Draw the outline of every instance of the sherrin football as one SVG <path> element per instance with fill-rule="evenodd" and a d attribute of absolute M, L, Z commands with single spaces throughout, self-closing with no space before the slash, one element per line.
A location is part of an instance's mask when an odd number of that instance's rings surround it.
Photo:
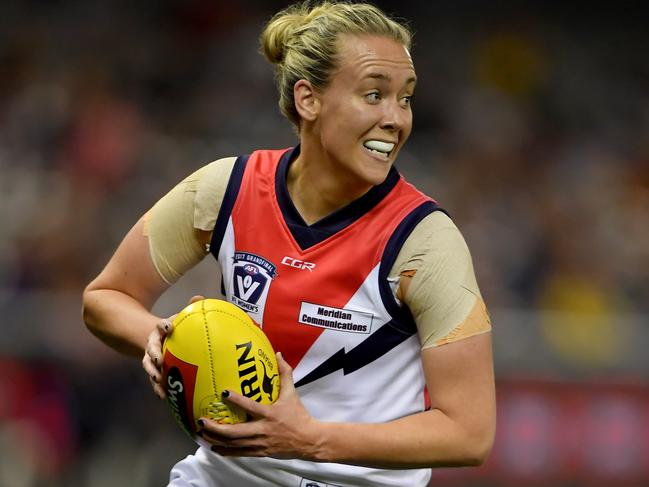
<path fill-rule="evenodd" d="M 173 321 L 173 330 L 163 343 L 163 378 L 168 404 L 176 420 L 185 432 L 196 441 L 200 443 L 197 420 L 204 417 L 225 423 L 239 423 L 247 420 L 246 412 L 234 405 L 227 405 L 221 401 L 221 393 L 227 389 L 244 395 L 260 403 L 271 405 L 279 396 L 279 372 L 274 350 L 264 333 L 243 310 L 228 302 L 216 299 L 205 299 L 193 303 L 184 308 Z"/>

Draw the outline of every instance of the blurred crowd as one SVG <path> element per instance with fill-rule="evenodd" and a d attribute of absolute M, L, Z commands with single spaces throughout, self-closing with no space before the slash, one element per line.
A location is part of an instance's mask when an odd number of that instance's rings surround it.
<path fill-rule="evenodd" d="M 20 487 L 38 485 L 161 485 L 172 462 L 193 449 L 151 394 L 136 361 L 121 358 L 90 337 L 79 317 L 80 295 L 136 219 L 181 178 L 213 159 L 263 148 L 289 147 L 297 142 L 290 126 L 279 113 L 271 66 L 258 53 L 257 37 L 264 21 L 287 1 L 142 0 L 12 0 L 0 3 L 0 311 L 4 319 L 0 343 L 0 485 Z M 397 164 L 403 174 L 447 209 L 464 234 L 472 252 L 478 280 L 494 321 L 497 370 L 500 378 L 642 382 L 649 372 L 644 354 L 649 342 L 649 57 L 649 32 L 630 1 L 617 7 L 567 7 L 548 13 L 517 2 L 375 2 L 409 21 L 415 32 L 413 56 L 419 79 L 414 101 L 415 129 Z M 175 311 L 197 290 L 214 296 L 219 290 L 214 266 L 206 262 L 158 304 L 161 313 Z"/>

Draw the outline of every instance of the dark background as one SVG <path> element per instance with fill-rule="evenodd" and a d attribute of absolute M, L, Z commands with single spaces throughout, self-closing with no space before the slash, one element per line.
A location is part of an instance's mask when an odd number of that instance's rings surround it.
<path fill-rule="evenodd" d="M 638 2 L 617 2 L 598 7 L 582 1 L 556 7 L 548 2 L 376 2 L 388 11 L 408 20 L 415 31 L 413 54 L 419 80 L 414 102 L 414 132 L 397 165 L 406 177 L 448 209 L 470 245 L 480 286 L 493 318 L 500 425 L 493 454 L 483 468 L 435 471 L 435 486 L 640 486 L 649 484 L 649 217 L 649 32 Z M 264 22 L 286 1 L 18 1 L 0 2 L 0 359 L 0 486 L 157 486 L 165 483 L 171 465 L 195 448 L 174 423 L 168 409 L 153 396 L 138 361 L 120 357 L 90 336 L 79 317 L 82 287 L 97 274 L 134 221 L 181 178 L 209 161 L 262 148 L 282 148 L 296 143 L 290 124 L 280 117 L 271 68 L 258 53 L 257 38 Z M 156 311 L 171 314 L 196 293 L 218 296 L 218 270 L 207 259 L 159 301 Z"/>

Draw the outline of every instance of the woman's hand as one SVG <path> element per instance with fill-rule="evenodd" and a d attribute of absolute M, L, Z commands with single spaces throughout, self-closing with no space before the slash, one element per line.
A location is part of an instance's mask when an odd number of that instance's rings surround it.
<path fill-rule="evenodd" d="M 173 321 L 178 314 L 175 314 L 170 317 L 159 321 L 148 337 L 146 349 L 142 361 L 142 365 L 149 377 L 154 393 L 161 399 L 166 399 L 166 394 L 165 389 L 162 383 L 162 347 L 164 340 L 173 332 Z M 204 296 L 196 295 L 191 298 L 188 304 L 204 299 Z"/>
<path fill-rule="evenodd" d="M 319 429 L 321 424 L 312 417 L 304 407 L 295 389 L 292 377 L 292 369 L 278 352 L 277 357 L 280 376 L 280 394 L 276 402 L 271 405 L 260 404 L 242 395 L 227 391 L 223 396 L 223 400 L 240 407 L 246 411 L 252 419 L 248 422 L 236 424 L 221 424 L 203 417 L 199 421 L 203 428 L 200 433 L 203 439 L 212 445 L 212 451 L 224 456 L 272 457 L 286 459 L 295 458 L 313 460 L 318 460 L 320 438 Z"/>

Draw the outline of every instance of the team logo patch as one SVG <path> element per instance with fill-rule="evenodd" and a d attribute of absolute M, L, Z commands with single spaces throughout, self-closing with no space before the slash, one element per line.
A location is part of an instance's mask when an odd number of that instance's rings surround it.
<path fill-rule="evenodd" d="M 264 258 L 255 254 L 244 252 L 235 252 L 234 257 L 232 290 L 231 301 L 244 310 L 258 323 L 262 323 L 263 312 L 268 291 L 271 281 L 277 276 L 276 266 Z"/>
<path fill-rule="evenodd" d="M 353 333 L 367 334 L 371 333 L 374 315 L 372 313 L 342 308 L 338 308 L 310 303 L 306 302 L 302 302 L 298 321 L 303 324 L 334 330 Z"/>

